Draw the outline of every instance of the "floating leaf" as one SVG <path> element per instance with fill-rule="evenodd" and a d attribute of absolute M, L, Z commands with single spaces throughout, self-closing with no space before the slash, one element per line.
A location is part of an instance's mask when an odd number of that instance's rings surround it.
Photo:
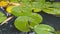
<path fill-rule="evenodd" d="M 32 2 L 32 6 L 34 10 L 34 12 L 40 12 L 44 7 L 44 3 L 36 2 Z"/>
<path fill-rule="evenodd" d="M 29 21 L 30 22 L 30 26 L 33 27 L 38 24 L 42 22 L 42 16 L 38 14 L 34 13 L 33 12 Z"/>
<path fill-rule="evenodd" d="M 58 15 L 60 15 L 60 9 L 58 8 L 59 9 L 55 8 L 45 8 L 43 11 L 49 14 Z"/>
<path fill-rule="evenodd" d="M 11 13 L 16 16 L 28 15 L 33 12 L 32 11 L 30 8 L 23 6 L 17 6 L 13 8 L 12 8 L 11 12 L 12 11 Z"/>
<path fill-rule="evenodd" d="M 38 34 L 54 34 L 52 32 L 56 31 L 54 29 L 54 28 L 48 25 L 42 24 L 38 25 L 37 24 L 34 28 L 34 31 Z"/>
<path fill-rule="evenodd" d="M 52 7 L 59 8 L 60 8 L 60 2 L 53 2 Z"/>
<path fill-rule="evenodd" d="M 5 20 L 6 20 L 7 17 L 2 13 L 0 11 L 0 23 L 1 23 Z"/>
<path fill-rule="evenodd" d="M 4 16 L 4 15 L 1 11 L 0 13 L 0 17 Z"/>
<path fill-rule="evenodd" d="M 33 13 L 29 15 L 32 15 L 30 16 L 25 15 L 27 16 L 21 16 L 16 19 L 14 25 L 15 23 L 15 27 L 19 30 L 24 32 L 28 32 L 29 30 L 29 26 L 30 28 L 33 27 L 38 24 L 42 22 L 42 17 L 38 14 Z"/>
<path fill-rule="evenodd" d="M 30 31 L 28 23 L 28 19 L 27 18 L 29 17 L 25 16 L 21 16 L 16 19 L 14 24 L 17 29 L 23 32 L 29 32 Z"/>
<path fill-rule="evenodd" d="M 50 32 L 45 31 L 38 31 L 40 32 L 35 34 L 55 34 Z"/>
<path fill-rule="evenodd" d="M 45 2 L 44 6 L 46 7 L 43 8 L 47 8 L 52 7 L 52 6 L 51 2 Z"/>
<path fill-rule="evenodd" d="M 0 23 L 1 23 L 8 18 L 5 16 L 1 17 L 0 18 Z"/>

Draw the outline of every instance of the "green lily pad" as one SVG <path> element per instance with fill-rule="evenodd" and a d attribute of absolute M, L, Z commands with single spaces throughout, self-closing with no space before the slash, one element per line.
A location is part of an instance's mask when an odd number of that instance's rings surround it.
<path fill-rule="evenodd" d="M 54 2 L 51 4 L 50 2 L 46 2 L 45 5 L 44 9 L 42 10 L 45 12 L 49 14 L 58 15 L 60 15 L 60 7 L 59 9 L 60 5 L 60 2 Z"/>
<path fill-rule="evenodd" d="M 1 12 L 0 13 L 0 23 L 1 23 L 8 18 Z"/>
<path fill-rule="evenodd" d="M 37 33 L 35 34 L 55 34 L 50 32 L 45 31 L 40 31 Z"/>
<path fill-rule="evenodd" d="M 30 8 L 23 6 L 15 6 L 17 7 L 12 8 L 11 13 L 16 16 L 19 17 L 17 16 L 28 15 L 33 12 L 32 11 Z"/>
<path fill-rule="evenodd" d="M 48 25 L 42 24 L 38 25 L 37 24 L 34 28 L 34 31 L 38 34 L 50 34 L 55 31 L 54 28 Z"/>
<path fill-rule="evenodd" d="M 20 16 L 16 19 L 14 24 L 17 29 L 24 32 L 29 32 L 31 30 L 28 28 L 32 28 L 36 25 L 37 25 L 42 22 L 42 17 L 38 14 L 33 13 L 29 15 L 32 15 L 30 16 Z"/>
<path fill-rule="evenodd" d="M 60 2 L 53 2 L 52 7 L 59 8 L 60 8 Z"/>
<path fill-rule="evenodd" d="M 42 22 L 43 19 L 42 16 L 36 13 L 32 13 L 31 17 L 29 21 L 30 21 L 30 26 L 33 27 L 38 24 Z"/>
<path fill-rule="evenodd" d="M 0 18 L 0 23 L 1 23 L 8 18 L 5 16 L 1 17 Z"/>
<path fill-rule="evenodd" d="M 34 10 L 34 12 L 40 12 L 44 7 L 44 2 L 40 3 L 41 2 L 32 2 L 32 6 Z M 38 11 L 35 11 L 36 10 Z"/>
<path fill-rule="evenodd" d="M 60 15 L 60 9 L 58 8 L 59 9 L 55 8 L 45 8 L 43 11 L 49 14 L 58 15 Z"/>
<path fill-rule="evenodd" d="M 45 2 L 44 6 L 46 7 L 43 8 L 47 8 L 52 7 L 52 6 L 51 2 Z"/>
<path fill-rule="evenodd" d="M 30 31 L 28 21 L 27 17 L 28 18 L 27 16 L 21 16 L 16 19 L 14 24 L 17 29 L 23 32 L 29 32 Z"/>
<path fill-rule="evenodd" d="M 0 13 L 0 17 L 3 16 L 5 15 L 1 12 Z"/>

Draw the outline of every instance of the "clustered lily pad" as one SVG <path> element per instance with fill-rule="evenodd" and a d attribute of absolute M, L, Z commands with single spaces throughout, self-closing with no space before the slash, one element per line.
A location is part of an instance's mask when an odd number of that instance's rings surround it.
<path fill-rule="evenodd" d="M 52 27 L 48 25 L 42 24 L 41 24 L 43 20 L 42 16 L 41 15 L 36 13 L 37 12 L 41 12 L 42 11 L 49 14 L 56 15 L 60 15 L 60 10 L 59 6 L 60 8 L 60 3 L 58 2 L 52 2 L 54 3 L 49 2 L 45 2 L 45 0 L 11 0 L 8 2 L 12 2 L 17 3 L 22 5 L 18 6 L 8 6 L 6 9 L 7 12 L 11 14 L 14 14 L 12 15 L 17 17 L 14 23 L 15 27 L 20 31 L 24 32 L 28 32 L 31 31 L 32 28 L 32 31 L 36 32 L 36 34 L 53 34 L 55 33 L 51 33 L 55 31 L 56 30 Z M 1 7 L 3 7 L 2 4 Z M 32 12 L 32 10 L 33 10 L 33 11 Z"/>
<path fill-rule="evenodd" d="M 43 10 L 45 12 L 49 14 L 56 15 L 60 15 L 60 2 L 56 2 L 50 3 L 52 2 L 46 2 L 45 6 Z"/>

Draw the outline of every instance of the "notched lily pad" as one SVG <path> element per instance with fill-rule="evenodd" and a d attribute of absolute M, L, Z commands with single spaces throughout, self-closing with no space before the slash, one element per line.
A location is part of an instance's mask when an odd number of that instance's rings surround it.
<path fill-rule="evenodd" d="M 28 18 L 27 16 L 21 16 L 16 19 L 14 24 L 17 29 L 23 32 L 29 32 L 30 31 L 28 21 L 27 17 Z"/>
<path fill-rule="evenodd" d="M 30 16 L 20 16 L 16 19 L 14 24 L 17 29 L 24 32 L 29 32 L 31 30 L 29 28 L 33 27 L 38 24 L 42 22 L 42 17 L 38 14 L 33 13 L 29 15 L 32 15 Z"/>

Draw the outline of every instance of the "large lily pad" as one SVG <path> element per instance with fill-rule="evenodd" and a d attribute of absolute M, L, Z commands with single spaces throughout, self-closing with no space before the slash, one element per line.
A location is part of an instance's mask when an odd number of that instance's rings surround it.
<path fill-rule="evenodd" d="M 33 14 L 30 16 L 20 16 L 16 19 L 14 24 L 17 29 L 21 31 L 26 32 L 30 31 L 29 28 L 33 28 L 36 24 L 37 25 L 42 22 L 42 17 L 40 15 L 36 14 L 31 13 Z"/>
<path fill-rule="evenodd" d="M 33 11 L 29 8 L 24 6 L 17 6 L 13 8 L 12 7 L 11 13 L 16 16 L 22 16 L 23 14 L 26 15 L 24 14 L 28 15 Z"/>

